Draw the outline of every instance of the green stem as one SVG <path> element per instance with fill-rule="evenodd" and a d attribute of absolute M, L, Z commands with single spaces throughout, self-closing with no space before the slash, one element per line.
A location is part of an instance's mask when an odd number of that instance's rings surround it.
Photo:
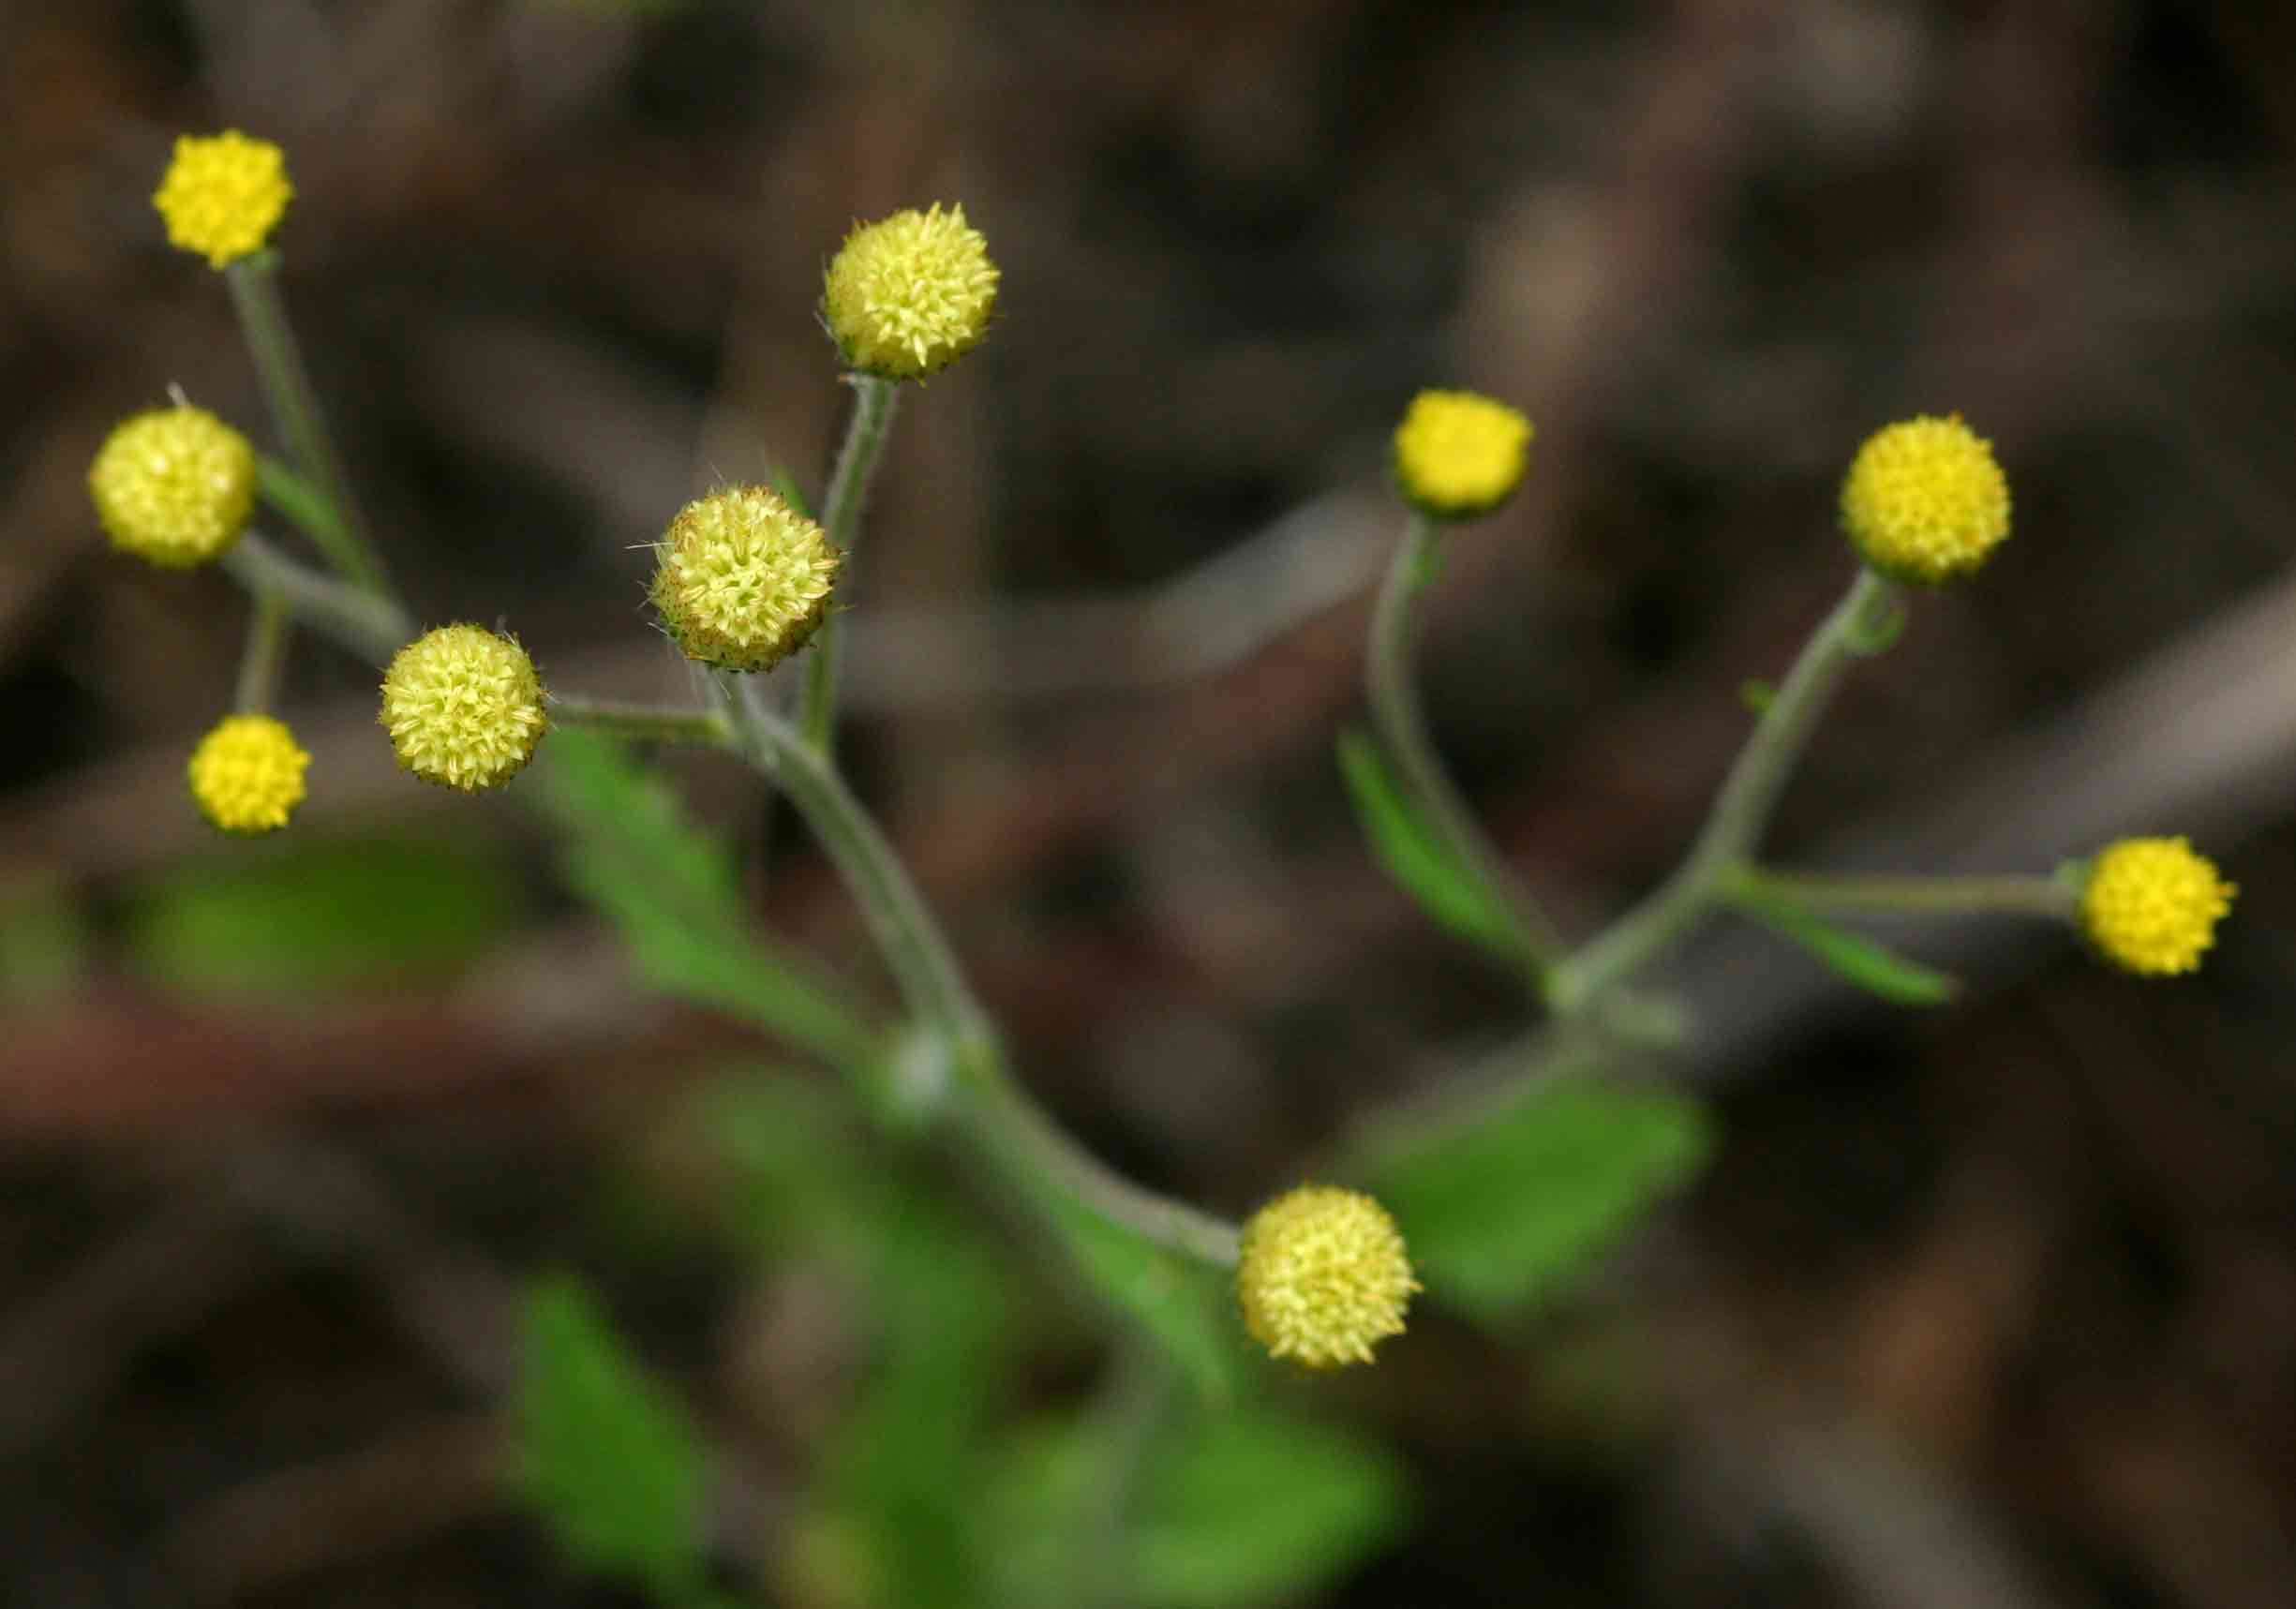
<path fill-rule="evenodd" d="M 309 481 L 286 463 L 266 454 L 258 457 L 258 478 L 262 499 L 324 552 L 343 540 L 341 525 L 323 494 Z"/>
<path fill-rule="evenodd" d="M 385 574 L 364 531 L 280 297 L 276 279 L 277 253 L 265 251 L 231 262 L 224 274 L 276 424 L 303 474 L 307 476 L 324 509 L 306 528 L 343 577 L 379 595 L 385 590 Z"/>
<path fill-rule="evenodd" d="M 380 666 L 413 635 L 410 621 L 396 604 L 385 597 L 332 579 L 291 559 L 255 532 L 249 531 L 223 557 L 222 565 L 255 598 L 276 593 L 298 622 Z"/>
<path fill-rule="evenodd" d="M 733 725 L 720 709 L 684 708 L 553 693 L 548 704 L 553 723 L 580 728 L 631 740 L 727 748 L 734 740 Z"/>
<path fill-rule="evenodd" d="M 1414 512 L 1388 571 L 1375 606 L 1366 663 L 1366 693 L 1375 727 L 1410 790 L 1450 848 L 1501 901 L 1512 916 L 1517 941 L 1537 974 L 1562 952 L 1561 937 L 1524 890 L 1452 782 L 1427 732 L 1410 673 L 1411 605 L 1431 578 L 1439 552 L 1439 529 L 1426 515 Z"/>
<path fill-rule="evenodd" d="M 252 592 L 248 632 L 240 664 L 235 695 L 235 708 L 242 713 L 266 713 L 276 698 L 291 624 L 291 610 L 285 596 L 276 588 L 259 588 Z"/>
<path fill-rule="evenodd" d="M 899 397 L 898 381 L 857 373 L 849 378 L 855 391 L 855 405 L 823 503 L 820 518 L 831 543 L 849 562 L 859 538 L 864 504 L 889 430 Z M 838 618 L 833 611 L 816 630 L 807 665 L 800 724 L 807 744 L 824 757 L 834 752 L 841 644 Z"/>
<path fill-rule="evenodd" d="M 1087 1209 L 1175 1250 L 1224 1266 L 1235 1260 L 1236 1229 L 1231 1225 L 1145 1189 L 1108 1168 L 1046 1118 L 1010 1078 L 993 1025 L 972 991 L 942 931 L 890 844 L 832 765 L 790 723 L 744 697 L 734 678 L 721 673 L 712 681 L 718 703 L 735 723 L 737 744 L 753 764 L 778 784 L 809 825 L 857 901 L 912 1015 L 937 1034 L 953 1064 L 962 1129 L 1000 1166 L 1051 1183 Z"/>
<path fill-rule="evenodd" d="M 1930 915 L 2020 915 L 2068 920 L 2078 912 L 2079 891 L 2056 878 L 2030 875 L 1940 876 L 1873 874 L 1830 876 L 1788 872 L 1744 865 L 1725 879 L 1722 895 L 1735 901 L 1742 897 L 1776 899 L 1813 913 Z"/>
<path fill-rule="evenodd" d="M 1622 980 L 1677 939 L 1718 899 L 1723 880 L 1752 855 L 1785 783 L 1841 677 L 1851 662 L 1885 647 L 1897 605 L 1896 585 L 1862 566 L 1845 596 L 1810 638 L 1782 685 L 1767 703 L 1746 747 L 1742 750 L 1688 857 L 1660 888 L 1556 972 L 1551 992 L 1558 1009 L 1571 1011 Z"/>

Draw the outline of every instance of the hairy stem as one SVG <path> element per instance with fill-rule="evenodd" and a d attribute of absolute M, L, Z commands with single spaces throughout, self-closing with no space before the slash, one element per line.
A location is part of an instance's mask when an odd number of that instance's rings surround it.
<path fill-rule="evenodd" d="M 2078 889 L 2053 877 L 2028 875 L 1940 876 L 1877 874 L 1830 875 L 1806 874 L 1745 865 L 1725 880 L 1724 897 L 1774 898 L 1814 913 L 1930 915 L 2018 915 L 2068 920 L 2078 912 Z"/>
<path fill-rule="evenodd" d="M 238 712 L 255 714 L 267 712 L 276 696 L 293 617 L 287 600 L 278 589 L 265 587 L 252 591 L 248 632 L 239 667 L 234 704 Z"/>
<path fill-rule="evenodd" d="M 299 623 L 380 666 L 412 635 L 410 621 L 397 604 L 383 596 L 336 581 L 286 556 L 256 532 L 249 531 L 223 557 L 222 565 L 256 600 L 276 593 Z"/>
<path fill-rule="evenodd" d="M 385 592 L 385 574 L 361 524 L 277 289 L 277 254 L 266 251 L 231 262 L 224 274 L 276 422 L 301 470 L 320 497 L 306 529 L 341 576 L 374 593 Z"/>
<path fill-rule="evenodd" d="M 1726 780 L 1692 850 L 1672 876 L 1646 901 L 1556 971 L 1552 993 L 1558 1009 L 1573 1010 L 1618 983 L 1672 944 L 1718 899 L 1724 879 L 1752 856 L 1796 764 L 1841 675 L 1852 661 L 1879 650 L 1898 604 L 1895 585 L 1862 566 L 1846 595 L 1809 639 L 1782 685 L 1769 700 Z"/>
<path fill-rule="evenodd" d="M 777 782 L 821 842 L 859 906 L 912 1015 L 934 1032 L 953 1063 L 959 1127 L 998 1166 L 1050 1183 L 1083 1207 L 1174 1250 L 1225 1266 L 1235 1259 L 1234 1226 L 1146 1189 L 1111 1170 L 1051 1122 L 1010 1078 L 995 1029 L 973 994 L 937 922 L 883 833 L 827 759 L 795 727 L 749 699 L 722 674 L 712 681 L 721 707 L 735 722 L 737 744 L 755 767 Z"/>
<path fill-rule="evenodd" d="M 732 724 L 723 710 L 668 707 L 572 695 L 551 694 L 548 708 L 554 723 L 589 730 L 626 739 L 719 748 L 730 747 L 735 739 Z"/>
<path fill-rule="evenodd" d="M 1407 784 L 1455 857 L 1498 895 L 1510 915 L 1524 955 L 1538 974 L 1562 951 L 1560 936 L 1532 901 L 1454 787 L 1428 735 L 1410 672 L 1412 604 L 1428 581 L 1438 554 L 1439 529 L 1429 517 L 1414 512 L 1387 573 L 1375 607 L 1366 663 L 1366 693 L 1375 727 Z"/>
<path fill-rule="evenodd" d="M 858 542 L 865 501 L 891 426 L 899 396 L 898 381 L 857 373 L 850 377 L 856 402 L 819 514 L 831 544 L 849 560 Z M 833 611 L 815 631 L 806 673 L 799 723 L 805 740 L 816 754 L 833 753 L 840 669 L 841 637 L 837 617 Z"/>

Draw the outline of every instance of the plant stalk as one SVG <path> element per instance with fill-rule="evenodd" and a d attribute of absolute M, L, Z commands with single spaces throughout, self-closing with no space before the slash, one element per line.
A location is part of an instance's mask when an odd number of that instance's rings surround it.
<path fill-rule="evenodd" d="M 889 431 L 899 398 L 898 381 L 872 375 L 850 375 L 856 401 L 825 497 L 820 518 L 830 542 L 849 563 L 859 538 L 865 502 Z M 834 752 L 841 648 L 838 616 L 833 610 L 815 632 L 807 663 L 799 723 L 806 742 L 817 755 L 827 756 Z"/>
<path fill-rule="evenodd" d="M 713 679 L 719 703 L 734 720 L 737 744 L 754 766 L 778 784 L 820 841 L 859 906 L 912 1015 L 940 1036 L 956 1070 L 959 1126 L 999 1166 L 1049 1181 L 1080 1204 L 1167 1247 L 1224 1267 L 1234 1262 L 1237 1231 L 1232 1225 L 1146 1189 L 1111 1170 L 1051 1123 L 1011 1079 L 993 1025 L 973 993 L 941 930 L 888 842 L 828 760 L 795 727 L 750 699 L 722 673 Z"/>
<path fill-rule="evenodd" d="M 1841 601 L 1814 632 L 1762 715 L 1726 780 L 1690 854 L 1660 888 L 1555 972 L 1552 994 L 1558 1009 L 1571 1012 L 1617 984 L 1676 941 L 1720 896 L 1724 879 L 1752 857 L 1789 776 L 1840 678 L 1851 662 L 1879 650 L 1897 603 L 1897 586 L 1863 566 Z"/>
<path fill-rule="evenodd" d="M 628 740 L 727 748 L 735 741 L 732 724 L 721 709 L 684 708 L 574 695 L 550 695 L 549 711 L 554 723 L 589 730 Z"/>
<path fill-rule="evenodd" d="M 291 326 L 277 283 L 278 254 L 265 250 L 231 263 L 224 274 L 275 419 L 301 471 L 319 495 L 320 506 L 306 511 L 313 516 L 305 527 L 341 576 L 380 596 L 386 591 L 385 573 L 365 533 Z"/>
<path fill-rule="evenodd" d="M 238 672 L 233 708 L 240 713 L 259 714 L 267 712 L 276 699 L 291 626 L 291 611 L 280 591 L 266 588 L 252 593 L 248 630 Z"/>
<path fill-rule="evenodd" d="M 1451 849 L 1497 895 L 1512 917 L 1520 946 L 1537 978 L 1562 951 L 1561 936 L 1535 905 L 1452 782 L 1428 734 L 1410 672 L 1412 605 L 1432 577 L 1441 534 L 1434 520 L 1414 511 L 1387 572 L 1375 606 L 1366 662 L 1366 693 L 1374 725 L 1409 789 Z"/>
<path fill-rule="evenodd" d="M 1931 876 L 1883 874 L 1818 875 L 1744 866 L 1725 881 L 1724 897 L 1735 899 L 1742 895 L 1779 900 L 1813 913 L 1900 915 L 2016 915 L 2070 920 L 2079 907 L 2079 891 L 2056 878 L 2032 875 Z"/>
<path fill-rule="evenodd" d="M 411 626 L 401 609 L 385 596 L 333 579 L 291 559 L 254 531 L 246 532 L 219 562 L 256 600 L 276 594 L 297 621 L 375 664 L 383 664 L 412 636 Z"/>

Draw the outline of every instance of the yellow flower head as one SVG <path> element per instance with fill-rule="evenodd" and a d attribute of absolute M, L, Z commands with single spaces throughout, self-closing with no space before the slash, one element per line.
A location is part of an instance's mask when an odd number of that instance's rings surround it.
<path fill-rule="evenodd" d="M 1957 414 L 1945 418 L 1923 416 L 1888 425 L 1867 439 L 1856 456 L 1841 491 L 1842 527 L 1869 566 L 1896 580 L 1935 585 L 1974 571 L 2009 533 L 2011 506 L 2007 483 L 1987 441 L 1975 435 Z"/>
<path fill-rule="evenodd" d="M 1336 1187 L 1308 1185 L 1294 1189 L 1264 1206 L 1244 1229 L 1236 1284 L 1246 1330 L 1274 1356 L 1318 1369 L 1370 1361 L 1376 1342 L 1402 1332 L 1409 1296 L 1418 1289 L 1399 1229 L 1385 1210 L 1368 1196 Z"/>
<path fill-rule="evenodd" d="M 472 793 L 501 786 L 527 765 L 547 728 L 544 691 L 529 655 L 513 639 L 467 623 L 434 630 L 398 651 L 385 674 L 380 721 L 389 733 L 403 768 L 425 780 Z"/>
<path fill-rule="evenodd" d="M 2214 927 L 2229 913 L 2237 886 L 2221 879 L 2214 863 L 2192 850 L 2185 837 L 2122 840 L 2104 849 L 2091 867 L 2080 907 L 2083 928 L 2104 956 L 2125 970 L 2146 976 L 2171 976 L 2194 971 L 2214 941 Z"/>
<path fill-rule="evenodd" d="M 203 256 L 218 270 L 262 248 L 293 195 L 281 151 L 277 145 L 231 130 L 211 138 L 179 136 L 171 162 L 153 201 L 166 224 L 171 244 Z"/>
<path fill-rule="evenodd" d="M 219 557 L 240 537 L 251 515 L 256 493 L 256 457 L 246 439 L 212 414 L 189 405 L 139 414 L 115 428 L 96 455 L 88 479 L 97 515 L 115 546 L 164 567 L 187 568 Z"/>
<path fill-rule="evenodd" d="M 894 380 L 920 378 L 939 371 L 979 344 L 991 318 L 1000 274 L 987 254 L 985 238 L 966 222 L 962 204 L 944 211 L 937 203 L 925 211 L 904 210 L 874 224 L 855 228 L 827 270 L 822 314 L 847 364 L 857 370 Z"/>
<path fill-rule="evenodd" d="M 664 536 L 650 597 L 673 638 L 691 659 L 732 671 L 764 672 L 804 646 L 826 615 L 842 559 L 816 523 L 799 514 L 770 489 L 751 486 L 727 489 L 686 505 Z"/>
<path fill-rule="evenodd" d="M 261 834 L 285 827 L 295 808 L 306 797 L 305 773 L 312 757 L 297 744 L 286 724 L 266 715 L 242 714 L 229 717 L 213 728 L 195 749 L 187 767 L 190 791 L 202 812 L 218 829 L 238 834 Z"/>
<path fill-rule="evenodd" d="M 1533 427 L 1522 412 L 1473 393 L 1432 391 L 1422 392 L 1413 401 L 1394 437 L 1394 472 L 1404 499 L 1436 519 L 1464 519 L 1488 513 L 1509 498 L 1524 477 Z"/>

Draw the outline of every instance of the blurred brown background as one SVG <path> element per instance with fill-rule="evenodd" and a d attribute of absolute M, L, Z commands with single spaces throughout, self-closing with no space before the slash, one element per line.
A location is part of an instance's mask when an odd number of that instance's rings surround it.
<path fill-rule="evenodd" d="M 1340 1401 L 1407 1450 L 1424 1500 L 1409 1538 L 1334 1593 L 1333 1603 L 2279 1605 L 2296 1592 L 2296 585 L 2288 577 L 2296 323 L 2296 12 L 2268 0 L 1679 0 L 1679 4 L 843 5 L 15 3 L 0 24 L 0 1600 L 29 1604 L 597 1602 L 493 1493 L 488 1410 L 505 1379 L 505 1294 L 538 1262 L 577 1255 L 600 1192 L 677 1193 L 692 1171 L 654 1122 L 683 1082 L 753 1046 L 735 1025 L 645 996 L 608 934 L 559 889 L 538 819 L 406 782 L 372 726 L 370 672 L 312 644 L 296 653 L 286 710 L 319 755 L 296 844 L 214 845 L 181 794 L 182 758 L 228 701 L 244 617 L 227 581 L 134 569 L 104 551 L 82 480 L 106 428 L 172 384 L 254 428 L 262 406 L 216 279 L 167 246 L 147 201 L 175 132 L 237 126 L 285 144 L 300 194 L 283 231 L 289 301 L 386 557 L 425 617 L 513 624 L 560 691 L 678 696 L 686 678 L 641 612 L 646 544 L 698 488 L 826 466 L 842 396 L 813 312 L 822 263 L 855 217 L 962 199 L 1005 269 L 1000 323 L 981 353 L 906 400 L 861 559 L 850 754 L 1051 1106 L 1111 1159 L 1222 1210 L 1245 1209 L 1372 1101 L 1419 1085 L 1520 1025 L 1516 991 L 1428 926 L 1381 877 L 1354 832 L 1330 752 L 1355 708 L 1369 586 L 1398 525 L 1379 484 L 1385 432 L 1419 386 L 1464 383 L 1524 405 L 1541 431 L 1526 495 L 1460 540 L 1430 610 L 1424 687 L 1444 749 L 1525 876 L 1582 932 L 1662 873 L 1744 732 L 1740 680 L 1775 674 L 1849 574 L 1830 501 L 1856 441 L 1892 417 L 1958 409 L 1995 442 L 2017 496 L 2017 537 L 1975 584 L 1921 604 L 1901 645 L 1857 674 L 1788 796 L 1778 850 L 1837 865 L 2043 869 L 2122 831 L 2190 831 L 2244 890 L 2208 968 L 2168 986 L 2108 976 L 2064 941 L 1989 929 L 1891 935 L 1971 980 L 1964 1006 L 1919 1017 L 1848 999 L 1798 954 L 1725 931 L 1684 959 L 1724 1140 L 1716 1167 L 1582 1298 L 1502 1345 L 1439 1313 Z M 672 1261 L 618 1285 L 651 1350 L 733 1427 L 831 1388 L 838 1350 L 786 1289 Z M 862 969 L 860 933 L 795 830 L 727 766 L 679 764 L 700 812 L 746 845 L 765 917 Z M 299 960 L 219 954 L 201 912 L 314 844 L 343 846 L 324 879 L 261 884 L 371 934 L 282 992 Z M 1642 1366 L 1605 1391 L 1569 1365 L 1625 1336 Z M 758 1512 L 796 1476 L 787 1448 L 758 1436 Z"/>

